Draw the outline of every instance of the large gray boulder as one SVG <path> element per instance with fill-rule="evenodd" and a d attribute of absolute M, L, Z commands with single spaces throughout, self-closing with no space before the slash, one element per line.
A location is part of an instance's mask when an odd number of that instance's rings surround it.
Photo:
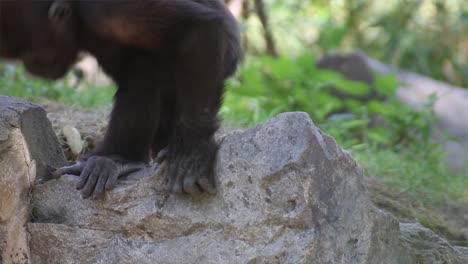
<path fill-rule="evenodd" d="M 8 97 L 0 96 L 0 263 L 26 263 L 29 258 L 28 241 L 28 235 L 25 229 L 25 225 L 29 218 L 30 204 L 30 192 L 35 180 L 46 176 L 46 166 L 61 166 L 65 164 L 65 159 L 57 139 L 46 116 L 46 112 L 41 107 L 23 101 Z"/>
<path fill-rule="evenodd" d="M 105 264 L 146 263 L 250 263 L 373 264 L 448 263 L 465 264 L 468 249 L 451 247 L 445 240 L 419 225 L 398 223 L 395 217 L 374 207 L 370 201 L 364 184 L 362 171 L 350 155 L 339 147 L 334 140 L 317 129 L 306 113 L 286 113 L 247 131 L 233 133 L 223 138 L 215 170 L 219 180 L 218 194 L 195 197 L 169 194 L 165 186 L 164 165 L 151 167 L 122 179 L 117 188 L 107 193 L 103 200 L 83 200 L 75 188 L 76 180 L 75 176 L 66 176 L 34 185 L 30 200 L 30 190 L 36 174 L 37 163 L 30 153 L 21 126 L 10 126 L 7 142 L 12 141 L 0 155 L 1 169 L 13 167 L 0 177 L 0 247 L 3 263 L 65 264 L 70 263 L 101 263 Z M 35 132 L 44 138 L 51 130 L 40 108 L 30 105 L 42 124 Z M 47 147 L 41 153 L 52 156 Z"/>
<path fill-rule="evenodd" d="M 75 189 L 76 178 L 68 176 L 36 186 L 33 192 L 33 222 L 28 224 L 31 239 L 30 246 L 33 263 L 179 263 L 383 263 L 411 263 L 409 256 L 400 246 L 398 221 L 390 215 L 376 209 L 368 199 L 361 169 L 347 152 L 343 151 L 334 140 L 317 129 L 306 113 L 288 113 L 279 116 L 255 128 L 242 133 L 234 133 L 224 138 L 217 161 L 216 173 L 219 178 L 219 190 L 216 196 L 207 195 L 197 198 L 167 194 L 164 177 L 156 167 L 152 176 L 125 179 L 118 188 L 106 194 L 105 200 L 83 200 Z"/>

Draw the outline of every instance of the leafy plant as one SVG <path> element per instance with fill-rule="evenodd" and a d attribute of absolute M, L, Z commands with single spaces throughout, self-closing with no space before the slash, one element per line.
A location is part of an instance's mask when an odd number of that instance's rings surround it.
<path fill-rule="evenodd" d="M 394 76 L 377 76 L 375 88 L 380 95 L 387 97 L 386 101 L 371 100 L 365 103 L 353 98 L 357 96 L 365 96 L 371 93 L 371 88 L 367 84 L 348 80 L 338 73 L 315 68 L 315 59 L 309 55 L 293 58 L 284 57 L 274 58 L 265 56 L 255 59 L 248 60 L 243 66 L 237 79 L 230 83 L 225 105 L 222 112 L 229 119 L 237 120 L 241 122 L 256 123 L 270 118 L 280 112 L 289 111 L 306 111 L 314 121 L 346 147 L 358 147 L 363 144 L 378 145 L 384 147 L 393 147 L 404 144 L 411 144 L 415 140 L 429 140 L 430 128 L 434 121 L 430 110 L 417 112 L 396 100 L 394 96 L 398 85 Z M 334 95 L 331 89 L 337 89 L 350 96 L 343 99 Z M 385 128 L 375 123 L 385 124 Z"/>
<path fill-rule="evenodd" d="M 394 76 L 377 75 L 374 88 L 385 100 L 371 100 L 363 103 L 351 97 L 367 95 L 372 90 L 368 85 L 347 80 L 338 73 L 317 69 L 312 55 L 306 55 L 293 58 L 286 57 L 272 58 L 268 57 L 250 58 L 245 62 L 237 77 L 229 83 L 222 111 L 224 118 L 245 125 L 256 124 L 285 111 L 306 111 L 316 124 L 328 134 L 334 137 L 340 145 L 349 150 L 361 163 L 368 175 L 380 178 L 404 191 L 409 193 L 430 204 L 440 203 L 449 200 L 459 200 L 468 204 L 465 191 L 468 187 L 468 177 L 464 174 L 455 174 L 447 170 L 444 164 L 445 154 L 440 144 L 431 138 L 437 119 L 433 110 L 436 97 L 431 97 L 429 101 L 417 111 L 398 101 L 395 96 L 399 84 Z M 333 95 L 331 87 L 345 92 L 352 96 L 341 98 Z"/>

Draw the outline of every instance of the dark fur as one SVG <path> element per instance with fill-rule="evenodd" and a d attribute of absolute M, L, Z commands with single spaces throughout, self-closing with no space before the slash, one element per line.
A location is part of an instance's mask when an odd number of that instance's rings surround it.
<path fill-rule="evenodd" d="M 217 0 L 132 0 L 68 1 L 0 0 L 0 57 L 22 60 L 30 72 L 41 77 L 56 79 L 64 75 L 75 61 L 79 51 L 86 51 L 94 55 L 106 73 L 110 75 L 118 85 L 114 106 L 105 138 L 101 145 L 93 152 L 92 156 L 108 157 L 118 164 L 137 161 L 149 162 L 151 154 L 155 155 L 164 149 L 172 189 L 177 192 L 196 192 L 198 188 L 207 191 L 214 186 L 213 167 L 218 147 L 212 137 L 218 127 L 217 115 L 221 102 L 225 79 L 234 73 L 240 57 L 239 33 L 237 23 L 223 3 Z M 84 183 L 85 196 L 95 192 L 102 193 L 105 180 L 118 171 L 100 159 L 90 159 L 84 169 L 79 172 Z M 52 3 L 63 5 L 71 10 L 71 15 L 64 17 L 61 12 L 55 20 L 47 16 Z"/>

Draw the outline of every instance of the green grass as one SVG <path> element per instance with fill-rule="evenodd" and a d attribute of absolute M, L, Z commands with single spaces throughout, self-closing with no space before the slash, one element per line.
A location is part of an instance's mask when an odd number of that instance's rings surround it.
<path fill-rule="evenodd" d="M 432 157 L 425 157 L 414 151 L 404 150 L 397 153 L 391 150 L 380 149 L 376 150 L 353 151 L 352 154 L 359 162 L 369 176 L 374 177 L 395 188 L 419 200 L 426 205 L 438 205 L 450 203 L 454 203 L 464 204 L 468 207 L 468 169 L 458 172 L 451 171 L 446 168 L 443 159 L 443 153 L 436 150 Z"/>
<path fill-rule="evenodd" d="M 79 89 L 72 87 L 69 83 L 69 78 L 56 82 L 47 81 L 29 76 L 21 66 L 3 65 L 0 64 L 0 94 L 21 98 L 33 102 L 40 103 L 45 99 L 52 100 L 72 107 L 90 109 L 97 108 L 110 105 L 115 91 L 114 87 L 101 87 L 97 88 L 86 85 Z"/>

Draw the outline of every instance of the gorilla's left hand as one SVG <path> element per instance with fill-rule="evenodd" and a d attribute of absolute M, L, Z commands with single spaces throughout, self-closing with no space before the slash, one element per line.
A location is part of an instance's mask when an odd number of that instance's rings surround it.
<path fill-rule="evenodd" d="M 63 175 L 68 174 L 78 176 L 79 180 L 76 188 L 81 191 L 82 197 L 86 199 L 92 196 L 96 198 L 102 197 L 105 191 L 112 189 L 117 183 L 118 178 L 140 170 L 146 167 L 146 164 L 142 162 L 136 162 L 124 160 L 120 158 L 112 156 L 91 156 L 87 160 L 81 161 L 73 165 L 62 167 L 52 172 L 52 177 L 57 178 Z"/>

